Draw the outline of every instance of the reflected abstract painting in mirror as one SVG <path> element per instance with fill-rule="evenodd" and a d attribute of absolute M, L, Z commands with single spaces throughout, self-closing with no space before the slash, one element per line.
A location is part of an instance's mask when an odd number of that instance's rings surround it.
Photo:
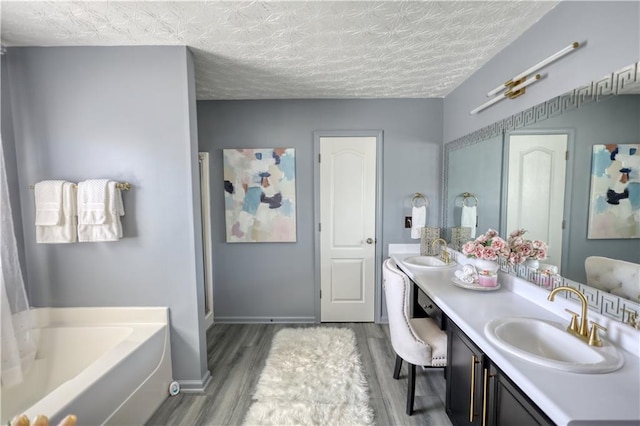
<path fill-rule="evenodd" d="M 640 238 L 640 144 L 607 144 L 607 145 L 593 145 L 590 204 L 588 234 L 588 239 Z"/>
<path fill-rule="evenodd" d="M 267 149 L 223 149 L 226 236 L 226 242 L 296 242 L 295 173 L 295 150 L 291 148 L 271 148 Z"/>

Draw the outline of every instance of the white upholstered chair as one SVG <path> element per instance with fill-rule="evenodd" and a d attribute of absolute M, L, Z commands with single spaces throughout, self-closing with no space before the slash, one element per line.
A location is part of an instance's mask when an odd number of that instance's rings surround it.
<path fill-rule="evenodd" d="M 592 256 L 585 259 L 585 269 L 588 285 L 640 303 L 640 264 L 598 256 Z"/>
<path fill-rule="evenodd" d="M 414 402 L 415 388 L 415 373 L 416 365 L 431 367 L 446 367 L 447 358 L 447 340 L 446 333 L 440 329 L 432 318 L 410 318 L 410 297 L 411 283 L 408 277 L 400 270 L 392 259 L 386 259 L 383 264 L 383 285 L 385 292 L 390 334 L 392 346 L 396 354 L 396 361 L 393 375 L 394 379 L 398 379 L 403 360 L 408 363 L 408 384 L 406 414 L 412 415 Z"/>

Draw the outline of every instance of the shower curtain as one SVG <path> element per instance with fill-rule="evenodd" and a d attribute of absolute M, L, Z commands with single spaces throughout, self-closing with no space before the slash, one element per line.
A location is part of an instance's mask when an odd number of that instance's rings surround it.
<path fill-rule="evenodd" d="M 4 148 L 0 137 L 0 246 L 1 250 L 0 267 L 1 291 L 1 355 L 2 359 L 0 378 L 3 388 L 22 382 L 23 376 L 34 363 L 36 352 L 36 344 L 32 330 L 33 321 L 26 294 L 22 273 L 20 266 L 11 210 L 5 164 Z"/>

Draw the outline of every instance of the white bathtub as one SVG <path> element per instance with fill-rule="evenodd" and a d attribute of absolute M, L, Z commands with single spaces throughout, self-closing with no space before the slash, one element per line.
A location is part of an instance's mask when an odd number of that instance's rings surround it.
<path fill-rule="evenodd" d="M 126 308 L 40 308 L 34 310 L 37 327 L 35 331 L 39 341 L 35 364 L 27 373 L 21 384 L 1 389 L 1 424 L 6 424 L 14 415 L 25 413 L 31 418 L 39 414 L 47 415 L 54 425 L 68 414 L 76 414 L 79 425 L 142 425 L 168 396 L 168 387 L 172 380 L 168 316 L 168 308 Z"/>

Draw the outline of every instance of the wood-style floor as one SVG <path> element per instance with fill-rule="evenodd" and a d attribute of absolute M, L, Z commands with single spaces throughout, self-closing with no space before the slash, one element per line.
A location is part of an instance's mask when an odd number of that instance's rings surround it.
<path fill-rule="evenodd" d="M 252 401 L 252 394 L 268 355 L 274 333 L 285 327 L 301 327 L 318 326 L 347 327 L 354 330 L 364 370 L 370 389 L 370 402 L 375 415 L 375 424 L 379 426 L 404 425 L 425 425 L 446 426 L 451 424 L 444 410 L 445 386 L 443 369 L 417 369 L 416 383 L 415 412 L 411 418 L 405 414 L 407 379 L 407 368 L 404 362 L 399 381 L 392 378 L 395 356 L 389 338 L 388 325 L 367 323 L 342 323 L 338 324 L 285 325 L 281 324 L 216 324 L 207 332 L 208 366 L 213 378 L 203 394 L 182 394 L 166 399 L 146 425 L 241 425 Z"/>

